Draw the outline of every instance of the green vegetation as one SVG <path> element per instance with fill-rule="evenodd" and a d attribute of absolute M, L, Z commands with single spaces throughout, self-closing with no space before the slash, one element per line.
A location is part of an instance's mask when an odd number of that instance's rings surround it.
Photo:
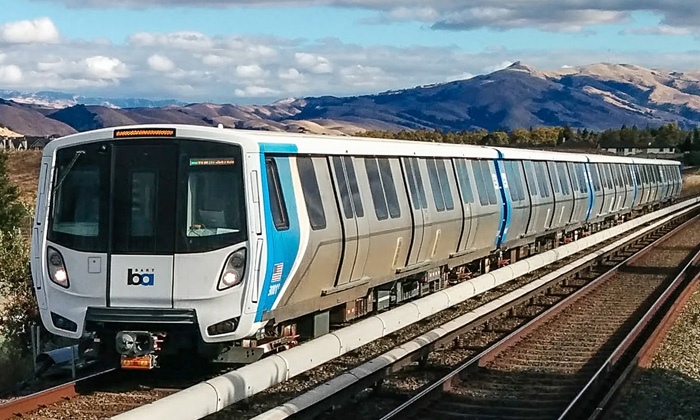
<path fill-rule="evenodd" d="M 7 154 L 0 151 L 0 294 L 2 301 L 0 308 L 0 372 L 0 387 L 5 388 L 13 385 L 26 374 L 29 364 L 29 344 L 31 340 L 29 329 L 31 324 L 38 322 L 38 310 L 32 284 L 29 261 L 29 242 L 22 230 L 28 220 L 29 214 L 28 208 L 19 201 L 19 190 L 10 182 L 7 172 Z"/>
<path fill-rule="evenodd" d="M 447 132 L 424 130 L 410 131 L 406 130 L 396 133 L 388 131 L 369 131 L 358 134 L 364 136 L 434 142 L 465 144 L 511 146 L 525 147 L 598 148 L 637 147 L 673 147 L 685 152 L 700 151 L 700 127 L 693 130 L 682 130 L 675 122 L 657 127 L 649 127 L 641 129 L 635 126 L 630 127 L 624 126 L 618 129 L 596 132 L 585 129 L 574 129 L 568 126 L 560 127 L 539 127 L 527 129 L 517 128 L 510 131 L 497 131 L 489 133 L 485 130 L 475 131 Z"/>

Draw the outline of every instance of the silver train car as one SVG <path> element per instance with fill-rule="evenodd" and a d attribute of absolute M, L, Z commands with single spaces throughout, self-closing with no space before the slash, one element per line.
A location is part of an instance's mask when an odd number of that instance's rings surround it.
<path fill-rule="evenodd" d="M 250 362 L 268 352 L 295 345 L 298 337 L 323 335 L 332 323 L 341 323 L 438 289 L 478 272 L 602 228 L 635 214 L 661 205 L 681 193 L 681 178 L 679 162 L 488 147 L 246 131 L 193 126 L 139 126 L 99 130 L 70 136 L 50 142 L 43 152 L 32 243 L 31 268 L 42 321 L 50 333 L 73 338 L 94 338 L 102 353 L 121 358 L 123 368 L 149 369 L 157 365 L 159 356 L 191 351 L 222 362 Z"/>

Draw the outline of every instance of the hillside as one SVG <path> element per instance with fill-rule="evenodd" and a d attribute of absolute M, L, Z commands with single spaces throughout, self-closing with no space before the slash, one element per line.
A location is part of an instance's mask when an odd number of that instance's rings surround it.
<path fill-rule="evenodd" d="M 268 105 L 237 105 L 204 103 L 184 105 L 175 104 L 159 107 L 120 108 L 108 106 L 78 104 L 58 110 L 54 107 L 0 100 L 0 123 L 18 133 L 30 135 L 64 135 L 76 131 L 136 123 L 172 123 L 210 125 L 222 124 L 226 127 L 332 134 L 349 134 L 364 130 L 434 129 L 443 131 L 512 129 L 522 127 L 566 125 L 599 131 L 624 125 L 656 126 L 675 121 L 682 127 L 693 127 L 700 124 L 700 72 L 680 72 L 648 69 L 632 65 L 600 63 L 582 67 L 545 71 L 518 62 L 502 70 L 465 80 L 363 96 L 347 97 L 326 96 L 284 100 Z"/>

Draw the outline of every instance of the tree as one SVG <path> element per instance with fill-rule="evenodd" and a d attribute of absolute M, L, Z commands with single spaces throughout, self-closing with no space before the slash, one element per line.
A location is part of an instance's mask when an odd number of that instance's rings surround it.
<path fill-rule="evenodd" d="M 0 231 L 0 292 L 6 299 L 0 311 L 0 332 L 25 352 L 31 339 L 29 329 L 31 324 L 40 322 L 37 304 L 34 295 L 29 262 L 29 248 L 28 241 L 18 228 L 10 231 Z"/>
<path fill-rule="evenodd" d="M 26 208 L 19 200 L 19 189 L 11 182 L 7 173 L 7 164 L 8 154 L 5 152 L 0 152 L 0 231 L 9 231 L 19 227 L 26 219 L 28 213 Z"/>

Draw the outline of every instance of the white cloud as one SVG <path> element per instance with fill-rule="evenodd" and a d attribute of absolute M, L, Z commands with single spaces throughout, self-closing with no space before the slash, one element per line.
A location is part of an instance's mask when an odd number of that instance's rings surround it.
<path fill-rule="evenodd" d="M 234 58 L 219 55 L 215 54 L 208 54 L 201 58 L 202 63 L 208 66 L 215 67 L 225 66 L 230 64 L 234 62 Z"/>
<path fill-rule="evenodd" d="M 273 97 L 281 93 L 277 90 L 262 86 L 248 86 L 242 89 L 235 89 L 234 93 L 236 97 L 246 98 L 251 97 Z"/>
<path fill-rule="evenodd" d="M 504 69 L 504 68 L 508 67 L 513 64 L 513 61 L 502 61 L 502 62 L 484 67 L 481 72 L 484 73 L 489 73 Z"/>
<path fill-rule="evenodd" d="M 126 77 L 128 74 L 127 66 L 120 60 L 116 58 L 101 56 L 94 56 L 85 59 L 85 61 L 87 68 L 89 74 L 100 79 L 118 79 Z"/>
<path fill-rule="evenodd" d="M 253 65 L 240 65 L 236 67 L 236 75 L 241 78 L 252 79 L 257 78 L 261 78 L 265 77 L 266 73 L 259 65 L 255 64 Z"/>
<path fill-rule="evenodd" d="M 47 43 L 54 43 L 59 41 L 59 33 L 52 20 L 47 17 L 43 17 L 32 20 L 26 20 L 6 23 L 0 27 L 0 43 L 4 42 L 12 44 Z"/>
<path fill-rule="evenodd" d="M 172 60 L 165 56 L 157 54 L 153 54 L 148 58 L 147 63 L 151 69 L 160 72 L 169 72 L 171 71 L 176 67 Z"/>
<path fill-rule="evenodd" d="M 661 25 L 657 26 L 651 26 L 636 28 L 629 28 L 622 31 L 622 34 L 629 35 L 659 35 L 682 36 L 693 35 L 695 31 L 691 30 L 690 28 L 684 27 L 678 27 L 666 25 Z"/>
<path fill-rule="evenodd" d="M 308 70 L 313 73 L 320 74 L 331 73 L 333 70 L 332 66 L 329 60 L 323 56 L 311 54 L 306 52 L 296 52 L 295 55 L 295 60 L 298 66 L 304 69 Z"/>
<path fill-rule="evenodd" d="M 213 44 L 213 40 L 200 32 L 192 31 L 180 31 L 169 33 L 161 33 L 141 32 L 131 35 L 128 40 L 131 45 L 136 46 L 155 46 L 175 48 L 190 50 L 198 50 L 211 48 Z"/>
<path fill-rule="evenodd" d="M 7 65 L 5 66 L 0 66 L 0 83 L 15 84 L 21 82 L 23 77 L 23 73 L 19 66 L 13 65 Z"/>
<path fill-rule="evenodd" d="M 304 79 L 304 75 L 299 72 L 296 68 L 288 68 L 286 69 L 280 69 L 278 73 L 278 77 L 283 80 L 292 81 L 298 81 Z"/>

